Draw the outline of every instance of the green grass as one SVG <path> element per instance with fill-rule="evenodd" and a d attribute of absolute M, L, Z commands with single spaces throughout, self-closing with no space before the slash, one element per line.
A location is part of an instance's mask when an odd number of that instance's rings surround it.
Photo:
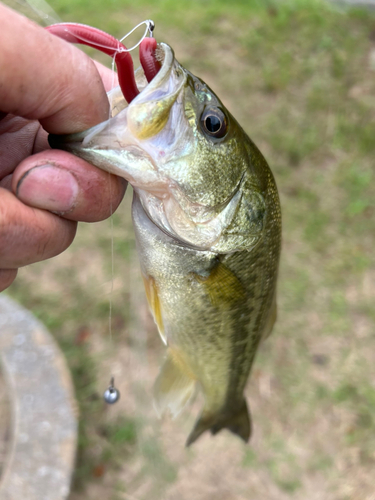
<path fill-rule="evenodd" d="M 150 438 L 143 443 L 141 450 L 145 460 L 145 464 L 143 470 L 143 475 L 147 477 L 151 476 L 155 478 L 157 482 L 164 483 L 173 483 L 177 478 L 177 466 L 169 461 L 165 456 L 157 440 L 153 438 Z"/>
<path fill-rule="evenodd" d="M 143 19 L 152 18 L 156 24 L 155 38 L 170 43 L 181 63 L 205 80 L 214 89 L 268 159 L 279 187 L 283 214 L 283 249 L 278 292 L 279 314 L 275 331 L 259 352 L 249 390 L 254 426 L 252 446 L 241 448 L 235 438 L 219 436 L 196 444 L 193 453 L 185 453 L 183 446 L 189 427 L 184 420 L 162 423 L 154 418 L 150 395 L 161 349 L 152 321 L 145 319 L 127 201 L 108 223 L 81 226 L 76 242 L 64 256 L 23 270 L 9 293 L 29 308 L 48 326 L 66 355 L 74 379 L 81 418 L 74 500 L 97 499 L 90 486 L 112 484 L 107 497 L 119 499 L 219 498 L 243 491 L 246 498 L 283 498 L 308 499 L 313 487 L 319 497 L 343 499 L 348 496 L 341 479 L 344 475 L 353 499 L 373 495 L 373 468 L 375 448 L 375 340 L 375 284 L 375 188 L 374 179 L 375 135 L 375 73 L 370 63 L 374 36 L 375 16 L 360 10 L 338 10 L 319 1 L 180 0 L 139 1 L 55 0 L 51 5 L 63 20 L 89 23 L 120 37 Z M 122 369 L 120 381 L 128 381 L 118 410 L 105 408 L 100 397 L 112 367 Z M 114 286 L 111 294 L 111 241 L 114 236 Z M 108 316 L 112 300 L 112 343 L 109 339 Z M 76 343 L 83 328 L 91 332 L 87 340 Z M 100 56 L 100 60 L 110 65 L 110 59 Z M 103 465 L 103 477 L 95 471 Z"/>
<path fill-rule="evenodd" d="M 253 449 L 251 448 L 247 449 L 246 449 L 243 457 L 242 464 L 245 467 L 253 467 L 257 465 L 257 456 Z"/>

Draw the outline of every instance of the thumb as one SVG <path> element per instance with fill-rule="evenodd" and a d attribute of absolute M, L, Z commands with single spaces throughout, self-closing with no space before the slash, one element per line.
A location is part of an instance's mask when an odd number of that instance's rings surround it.
<path fill-rule="evenodd" d="M 15 171 L 12 178 L 12 190 L 22 202 L 33 207 L 50 211 L 58 214 L 69 220 L 89 222 L 99 221 L 108 217 L 115 211 L 123 197 L 126 187 L 126 182 L 120 178 L 102 171 L 84 161 L 66 152 L 55 150 L 47 150 L 23 160 Z"/>

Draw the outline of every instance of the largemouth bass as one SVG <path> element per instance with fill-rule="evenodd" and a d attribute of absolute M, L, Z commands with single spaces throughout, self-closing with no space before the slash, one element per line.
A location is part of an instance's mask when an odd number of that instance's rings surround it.
<path fill-rule="evenodd" d="M 69 151 L 102 169 L 126 178 L 134 188 L 132 211 L 137 247 L 148 301 L 161 337 L 167 348 L 166 359 L 154 386 L 155 407 L 160 414 L 168 409 L 175 417 L 185 407 L 199 386 L 204 396 L 204 408 L 187 440 L 189 446 L 207 429 L 214 435 L 225 427 L 248 442 L 251 432 L 251 421 L 243 393 L 259 343 L 271 332 L 276 316 L 276 289 L 281 237 L 281 214 L 278 194 L 273 175 L 261 153 L 210 88 L 178 63 L 171 48 L 166 44 L 159 44 L 158 50 L 161 69 L 149 84 L 141 68 L 136 71 L 135 78 L 140 93 L 127 105 L 119 88 L 109 93 L 113 118 L 84 132 L 68 136 L 50 136 L 50 145 Z"/>

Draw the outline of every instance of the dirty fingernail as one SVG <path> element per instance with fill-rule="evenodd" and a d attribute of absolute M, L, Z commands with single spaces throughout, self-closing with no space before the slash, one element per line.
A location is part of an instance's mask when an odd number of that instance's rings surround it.
<path fill-rule="evenodd" d="M 73 174 L 67 170 L 51 165 L 41 165 L 33 168 L 24 174 L 17 184 L 16 194 L 20 200 L 29 205 L 39 208 L 55 212 L 65 212 L 73 210 L 79 190 L 77 181 Z"/>

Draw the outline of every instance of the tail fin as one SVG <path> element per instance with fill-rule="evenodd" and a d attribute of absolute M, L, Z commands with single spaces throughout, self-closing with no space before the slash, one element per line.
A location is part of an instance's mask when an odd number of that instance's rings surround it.
<path fill-rule="evenodd" d="M 226 418 L 219 415 L 209 415 L 204 411 L 196 423 L 186 442 L 186 446 L 190 446 L 194 442 L 207 430 L 210 430 L 213 435 L 217 434 L 221 429 L 226 428 L 228 429 L 233 433 L 237 435 L 246 442 L 248 442 L 251 435 L 251 420 L 248 408 L 244 398 L 243 402 L 237 412 Z"/>

